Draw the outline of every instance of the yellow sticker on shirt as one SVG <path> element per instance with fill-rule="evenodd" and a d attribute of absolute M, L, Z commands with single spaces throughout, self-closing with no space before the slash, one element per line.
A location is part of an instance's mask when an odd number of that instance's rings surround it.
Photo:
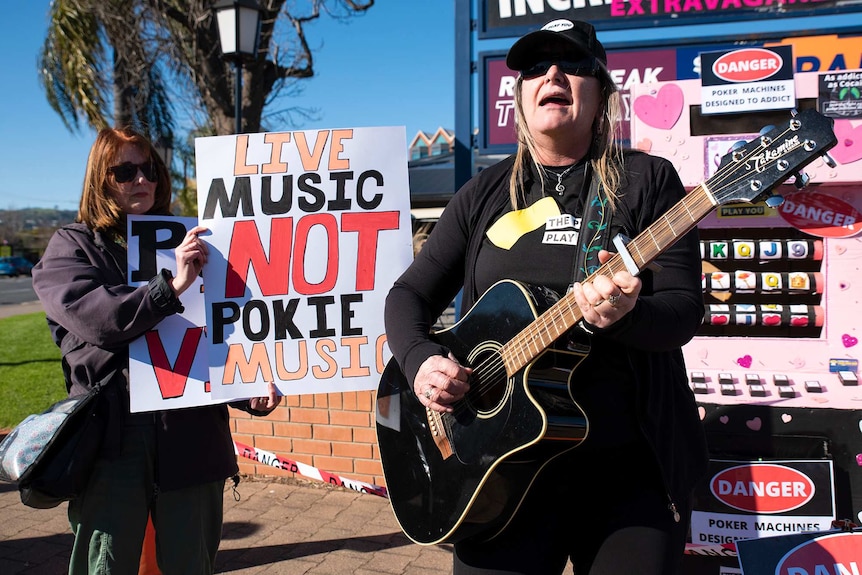
<path fill-rule="evenodd" d="M 545 197 L 524 209 L 512 211 L 502 217 L 490 227 L 486 234 L 491 243 L 497 247 L 508 250 L 524 235 L 535 230 L 544 225 L 549 218 L 556 217 L 561 215 L 557 202 L 552 197 Z"/>

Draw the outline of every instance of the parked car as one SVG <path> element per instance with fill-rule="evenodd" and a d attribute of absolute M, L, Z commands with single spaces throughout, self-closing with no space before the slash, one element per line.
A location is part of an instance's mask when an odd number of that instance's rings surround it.
<path fill-rule="evenodd" d="M 25 258 L 20 256 L 6 256 L 4 257 L 0 257 L 0 262 L 10 264 L 16 271 L 16 275 L 30 275 L 33 267 L 33 264 Z"/>
<path fill-rule="evenodd" d="M 14 265 L 9 262 L 1 260 L 6 260 L 6 258 L 0 258 L 0 277 L 15 277 L 19 274 L 17 270 Z"/>

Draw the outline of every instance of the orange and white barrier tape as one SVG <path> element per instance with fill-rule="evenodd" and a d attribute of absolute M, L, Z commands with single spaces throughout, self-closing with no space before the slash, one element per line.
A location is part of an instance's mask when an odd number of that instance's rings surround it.
<path fill-rule="evenodd" d="M 291 472 L 300 476 L 348 488 L 360 492 L 388 498 L 388 493 L 385 487 L 347 478 L 321 470 L 315 467 L 263 450 L 234 441 L 235 453 L 239 456 L 279 469 Z"/>

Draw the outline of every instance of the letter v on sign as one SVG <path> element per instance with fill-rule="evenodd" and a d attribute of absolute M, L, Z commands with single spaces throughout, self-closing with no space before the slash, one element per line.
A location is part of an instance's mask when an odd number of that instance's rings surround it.
<path fill-rule="evenodd" d="M 178 355 L 173 368 L 170 364 L 158 331 L 153 329 L 145 334 L 148 349 L 158 385 L 163 399 L 169 399 L 183 396 L 202 333 L 203 327 L 188 328 L 183 337 Z M 206 391 L 210 391 L 208 384 Z"/>

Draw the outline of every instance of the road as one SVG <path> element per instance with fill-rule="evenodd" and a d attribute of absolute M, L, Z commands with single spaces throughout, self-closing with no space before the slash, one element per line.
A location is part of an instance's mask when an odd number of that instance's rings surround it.
<path fill-rule="evenodd" d="M 42 309 L 37 297 L 32 287 L 32 282 L 30 276 L 19 276 L 15 278 L 0 278 L 0 318 L 26 313 L 36 312 Z"/>
<path fill-rule="evenodd" d="M 32 287 L 31 276 L 19 276 L 12 278 L 4 277 L 0 278 L 0 305 L 6 305 L 37 301 L 37 297 Z"/>

